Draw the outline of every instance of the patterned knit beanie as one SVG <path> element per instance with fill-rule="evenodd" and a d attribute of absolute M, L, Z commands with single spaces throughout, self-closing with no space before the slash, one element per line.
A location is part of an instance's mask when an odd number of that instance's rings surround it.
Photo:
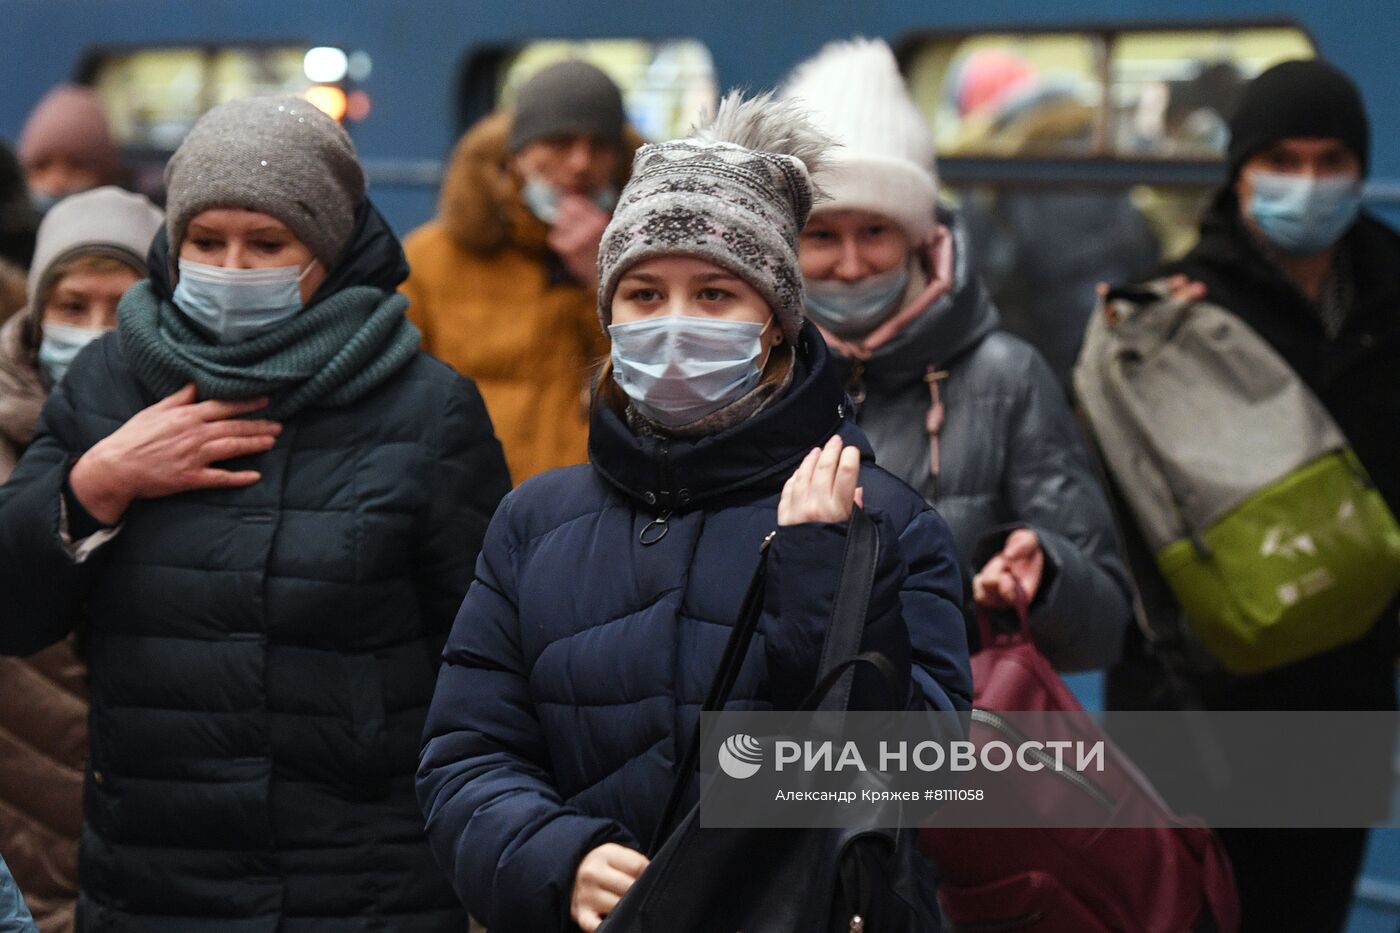
<path fill-rule="evenodd" d="M 935 152 L 929 127 L 911 97 L 890 47 L 882 40 L 858 39 L 828 44 L 813 58 L 797 67 L 780 91 L 781 97 L 794 99 L 804 107 L 819 130 L 839 145 L 815 179 L 827 196 L 821 210 L 865 210 L 895 220 L 916 245 L 926 241 L 934 229 L 936 197 Z"/>
<path fill-rule="evenodd" d="M 327 268 L 332 268 L 352 233 L 356 209 L 366 193 L 366 180 L 349 137 L 337 122 L 303 99 L 293 96 L 257 96 L 230 101 L 212 108 L 198 120 L 169 161 L 166 170 L 168 238 L 173 252 L 178 252 L 189 221 L 204 210 L 224 207 L 243 208 L 268 214 L 284 222 Z"/>
<path fill-rule="evenodd" d="M 611 321 L 611 303 L 621 276 L 631 267 L 650 258 L 679 255 L 703 259 L 728 270 L 754 287 L 768 304 L 789 342 L 795 343 L 803 318 L 804 302 L 796 239 L 812 208 L 814 190 L 810 177 L 820 166 L 830 144 L 792 103 L 775 101 L 769 93 L 747 100 L 733 91 L 721 103 L 714 118 L 685 139 L 644 146 L 636 153 L 631 176 L 600 243 L 598 313 L 605 329 Z"/>

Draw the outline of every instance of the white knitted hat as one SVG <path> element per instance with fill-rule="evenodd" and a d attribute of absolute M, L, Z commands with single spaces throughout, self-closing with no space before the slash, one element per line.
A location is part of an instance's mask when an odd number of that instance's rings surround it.
<path fill-rule="evenodd" d="M 781 97 L 799 99 L 814 125 L 839 144 L 814 180 L 829 197 L 819 205 L 820 210 L 864 209 L 896 220 L 917 244 L 925 240 L 933 229 L 937 189 L 933 143 L 928 126 L 911 98 L 892 51 L 884 41 L 859 39 L 828 44 L 818 55 L 797 67 L 781 89 Z"/>

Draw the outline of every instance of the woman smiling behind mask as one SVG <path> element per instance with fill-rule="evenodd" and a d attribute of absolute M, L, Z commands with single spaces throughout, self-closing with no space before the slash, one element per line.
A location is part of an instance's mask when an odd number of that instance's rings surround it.
<path fill-rule="evenodd" d="M 599 378 L 592 414 L 589 463 L 529 479 L 505 500 L 491 524 L 478 573 L 449 640 L 423 749 L 418 789 L 436 852 L 464 900 L 493 933 L 595 930 L 647 864 L 641 851 L 656 830 L 676 768 L 769 533 L 769 590 L 759 631 L 734 687 L 732 708 L 795 708 L 813 685 L 852 508 L 860 500 L 879 524 L 881 546 L 864 647 L 890 656 L 912 709 L 966 709 L 969 685 L 956 562 L 943 521 L 913 492 L 869 461 L 862 437 L 844 417 L 843 393 L 821 338 L 804 319 L 795 239 L 813 199 L 808 174 L 826 147 L 792 109 L 732 95 L 695 137 L 642 148 L 601 246 L 599 315 L 614 340 L 611 363 Z M 858 680 L 857 697 L 875 702 Z"/>
<path fill-rule="evenodd" d="M 345 131 L 303 100 L 248 98 L 220 105 L 199 120 L 169 163 L 167 226 L 150 251 L 150 279 L 129 289 L 119 307 L 118 330 L 84 349 L 48 399 L 35 440 L 0 495 L 0 583 L 12 601 L 0 634 L 0 651 L 27 653 L 86 625 L 93 711 L 79 914 L 81 930 L 177 928 L 183 931 L 355 929 L 368 923 L 408 933 L 462 929 L 467 921 L 432 862 L 412 792 L 414 757 L 443 637 L 467 584 L 487 517 L 508 485 L 501 453 L 475 388 L 421 353 L 396 288 L 407 272 L 397 240 L 364 196 L 364 176 Z"/>
<path fill-rule="evenodd" d="M 993 610 L 1009 608 L 1020 589 L 1031 601 L 1031 626 L 1037 645 L 1060 670 L 1102 667 L 1116 660 L 1130 616 L 1126 575 L 1118 555 L 1109 510 L 1062 392 L 1042 359 L 1030 346 L 1000 330 L 997 312 L 973 275 L 961 226 L 954 212 L 938 206 L 933 147 L 926 125 L 910 98 L 890 49 L 881 41 L 834 43 L 795 71 L 782 93 L 809 111 L 816 123 L 842 145 L 816 179 L 829 193 L 803 231 L 800 248 L 809 314 L 841 359 L 861 427 L 869 436 L 879 463 L 920 491 L 948 521 L 972 576 L 969 587 L 974 604 Z"/>

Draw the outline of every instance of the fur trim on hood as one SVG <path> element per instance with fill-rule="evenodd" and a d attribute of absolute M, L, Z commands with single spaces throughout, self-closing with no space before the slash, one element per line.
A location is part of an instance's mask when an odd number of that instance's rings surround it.
<path fill-rule="evenodd" d="M 512 116 L 509 111 L 498 111 L 482 119 L 463 136 L 454 150 L 444 178 L 439 203 L 439 218 L 453 241 L 468 251 L 486 254 L 496 252 L 512 242 L 534 248 L 543 248 L 547 228 L 525 209 L 521 201 L 519 184 L 507 167 L 509 158 L 508 141 Z M 635 150 L 645 142 L 631 126 L 624 128 L 624 150 L 619 159 L 615 183 L 620 190 L 629 178 Z"/>

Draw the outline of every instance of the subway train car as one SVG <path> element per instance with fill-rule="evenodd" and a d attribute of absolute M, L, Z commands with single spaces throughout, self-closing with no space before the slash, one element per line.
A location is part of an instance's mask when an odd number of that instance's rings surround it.
<path fill-rule="evenodd" d="M 1012 326 L 1055 355 L 1043 308 L 1022 307 L 1029 268 L 1077 269 L 1073 283 L 1035 285 L 1032 293 L 1060 296 L 1083 314 L 1093 280 L 1122 277 L 1189 248 L 1204 197 L 1223 177 L 1224 118 L 1241 84 L 1277 60 L 1316 55 L 1329 58 L 1356 78 L 1374 123 L 1367 204 L 1392 222 L 1400 221 L 1400 95 L 1393 94 L 1400 26 L 1365 0 L 1179 0 L 1169 5 L 1143 0 L 983 0 L 977 3 L 937 4 L 897 0 L 711 0 L 703 5 L 642 3 L 638 0 L 196 0 L 0 0 L 5 29 L 0 42 L 0 137 L 15 139 L 30 109 L 50 86 L 68 80 L 93 85 L 106 104 L 136 187 L 159 197 L 161 167 L 199 113 L 225 98 L 281 90 L 302 94 L 343 120 L 367 166 L 373 197 L 401 234 L 431 218 L 445 159 L 464 128 L 510 96 L 531 71 L 560 56 L 583 56 L 607 70 L 622 85 L 633 125 L 652 139 L 680 133 L 728 87 L 766 88 L 831 39 L 860 35 L 886 38 L 897 51 L 917 100 L 934 127 L 943 189 L 967 211 L 981 268 Z M 1376 832 L 1349 929 L 1395 931 L 1400 914 L 1400 831 Z M 1046 237 L 1046 223 L 1074 215 L 1098 235 Z M 1066 250 L 1053 255 L 1036 252 L 1052 239 Z"/>

